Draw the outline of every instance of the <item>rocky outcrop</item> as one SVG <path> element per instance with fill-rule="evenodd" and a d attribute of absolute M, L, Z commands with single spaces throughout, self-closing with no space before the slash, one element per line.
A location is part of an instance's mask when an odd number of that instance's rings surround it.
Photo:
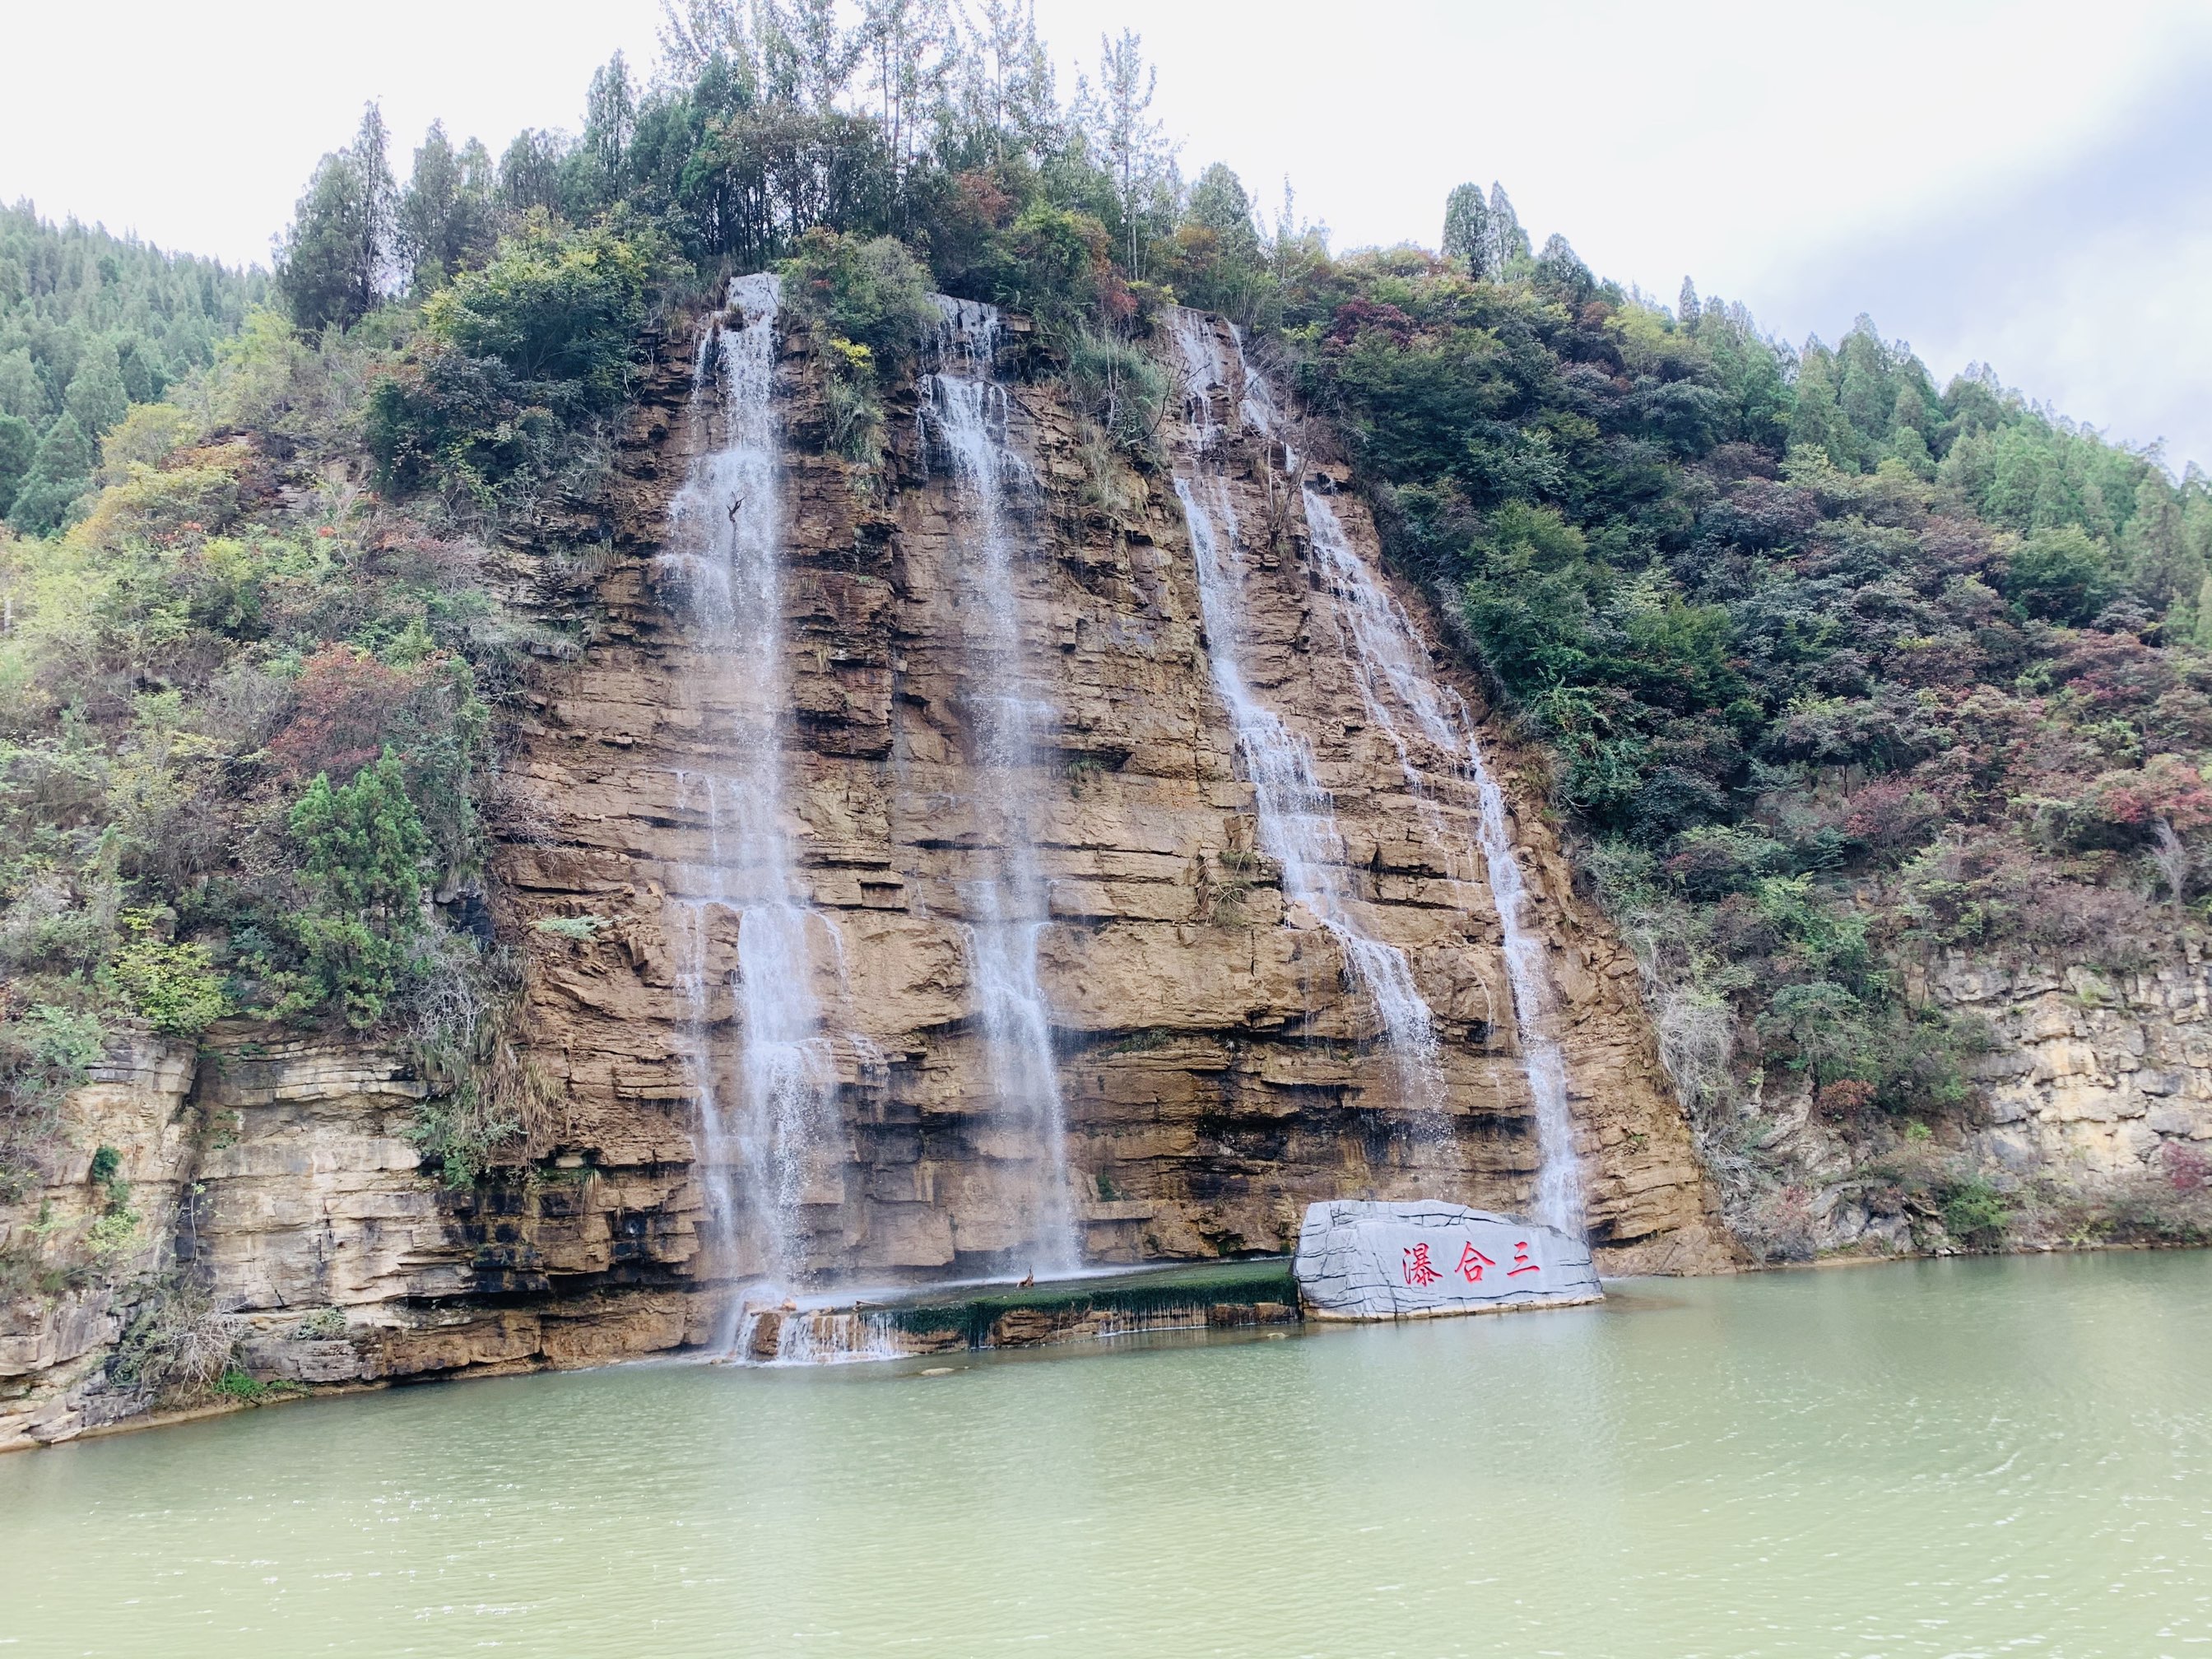
<path fill-rule="evenodd" d="M 1704 1127 L 1708 1146 L 1717 1144 L 1732 1224 L 1759 1256 L 1788 1260 L 1830 1254 L 1883 1255 L 1980 1247 L 2052 1248 L 2103 1239 L 2147 1243 L 2202 1241 L 2212 1217 L 2212 969 L 2185 939 L 2178 959 L 2124 975 L 2033 956 L 1945 953 L 1909 972 L 1907 994 L 1966 1024 L 1979 1040 L 1961 1110 L 1935 1125 L 1882 1122 L 1826 1113 L 1804 1080 L 1785 1073 L 1753 1079 L 1753 1089 Z M 1985 1194 L 1980 1208 L 1948 1213 L 1946 1200 L 1966 1189 Z M 1958 1224 L 1978 1218 L 1988 1231 L 1962 1237 Z M 1730 1154 L 1730 1146 L 1755 1145 L 1755 1158 Z"/>
<path fill-rule="evenodd" d="M 1993 1163 L 2017 1172 L 2045 1169 L 2098 1183 L 2156 1170 L 2179 1152 L 2212 1155 L 2212 968 L 2193 958 L 2127 975 L 2053 963 L 1987 963 L 1957 956 L 1941 963 L 1928 988 L 1940 1004 L 1986 1018 L 1995 1041 L 1974 1067 L 1987 1099 L 1987 1127 L 1979 1133 L 1980 1146 Z"/>
<path fill-rule="evenodd" d="M 624 1218 L 663 1207 L 685 1184 L 680 1163 L 655 1180 L 634 1168 L 588 1182 L 554 1163 L 531 1180 L 453 1192 L 427 1173 L 410 1132 L 423 1089 L 393 1056 L 263 1030 L 219 1029 L 204 1051 L 144 1041 L 105 1066 L 67 1103 L 65 1158 L 33 1201 L 0 1212 L 0 1252 L 51 1266 L 45 1278 L 15 1286 L 0 1332 L 0 1447 L 52 1441 L 138 1415 L 163 1403 L 158 1365 L 139 1376 L 130 1327 L 159 1319 L 172 1335 L 194 1322 L 236 1350 L 251 1376 L 276 1383 L 350 1384 L 595 1362 L 683 1342 L 690 1304 L 672 1272 L 653 1273 L 650 1229 L 626 1227 Z M 93 1161 L 103 1147 L 116 1155 L 112 1177 L 94 1181 Z"/>

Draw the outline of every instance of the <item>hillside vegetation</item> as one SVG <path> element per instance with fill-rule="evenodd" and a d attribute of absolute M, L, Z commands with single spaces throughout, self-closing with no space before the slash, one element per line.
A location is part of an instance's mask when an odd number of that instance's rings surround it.
<path fill-rule="evenodd" d="M 59 1096 L 126 1030 L 190 1037 L 233 1012 L 404 1039 L 438 1090 L 421 1133 L 453 1180 L 471 1180 L 514 1139 L 529 1102 L 501 1025 L 518 970 L 491 933 L 483 884 L 486 819 L 501 812 L 501 720 L 525 658 L 576 649 L 512 605 L 516 549 L 545 569 L 587 568 L 602 538 L 609 447 L 653 330 L 740 272 L 775 263 L 831 371 L 836 440 L 865 471 L 878 452 L 884 390 L 908 368 L 933 288 L 1020 309 L 1087 417 L 1097 488 L 1145 467 L 1173 386 L 1156 335 L 1173 301 L 1228 313 L 1347 451 L 1401 568 L 1438 599 L 1506 710 L 1551 757 L 1556 802 L 1583 831 L 1588 872 L 1643 955 L 1669 1060 L 1719 1159 L 1758 1162 L 1760 1093 L 1794 1079 L 1832 1119 L 1881 1137 L 1971 1115 L 1978 1031 L 1928 1000 L 1920 972 L 1935 952 L 2049 950 L 2122 971 L 2172 960 L 2203 927 L 2212 721 L 2212 488 L 2039 410 L 1980 371 L 1945 386 L 1863 317 L 1833 345 L 1771 341 L 1743 309 L 1684 291 L 1672 308 L 1596 278 L 1559 236 L 1534 249 L 1503 189 L 1462 186 L 1445 205 L 1443 247 L 1334 254 L 1286 200 L 1268 224 L 1226 167 L 1185 175 L 1159 135 L 1138 40 L 1124 33 L 1063 101 L 1025 7 L 982 0 L 966 20 L 882 0 L 851 30 L 826 0 L 691 0 L 648 82 L 616 57 L 591 82 L 579 134 L 524 131 L 497 151 L 433 127 L 399 171 L 377 111 L 308 180 L 269 280 L 15 213 L 0 217 L 0 577 L 9 617 L 0 644 L 0 1197 L 46 1167 Z"/>
<path fill-rule="evenodd" d="M 89 484 L 100 441 L 121 422 L 130 404 L 157 403 L 171 387 L 211 364 L 216 343 L 236 331 L 248 309 L 266 295 L 266 276 L 161 250 L 72 222 L 58 228 L 41 220 L 29 204 L 0 210 L 0 517 L 21 534 L 44 534 L 58 527 Z"/>

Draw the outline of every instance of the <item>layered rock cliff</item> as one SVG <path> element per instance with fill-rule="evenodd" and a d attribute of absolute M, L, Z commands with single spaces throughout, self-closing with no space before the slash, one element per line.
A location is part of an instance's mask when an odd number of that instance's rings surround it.
<path fill-rule="evenodd" d="M 1497 1207 L 1526 1206 L 1537 1160 L 1494 907 L 1459 805 L 1415 799 L 1399 756 L 1368 719 L 1338 621 L 1313 579 L 1302 508 L 1255 441 L 1242 478 L 1254 525 L 1276 522 L 1250 623 L 1273 661 L 1277 692 L 1320 759 L 1375 933 L 1407 951 L 1441 1025 L 1451 1132 L 1440 1147 L 1412 1123 L 1401 1072 L 1331 933 L 1284 908 L 1279 874 L 1255 846 L 1250 797 L 1207 665 L 1183 515 L 1164 480 L 1086 458 L 1078 423 L 1049 382 L 1017 386 L 1011 425 L 1039 483 L 1012 605 L 1053 721 L 1025 778 L 1054 921 L 1041 944 L 1088 1257 L 1112 1261 L 1286 1247 L 1307 1200 L 1334 1193 L 1398 1197 L 1440 1186 Z M 881 475 L 865 480 L 830 452 L 805 364 L 790 361 L 787 671 L 797 721 L 787 793 L 805 882 L 837 939 L 817 993 L 836 1042 L 847 1139 L 805 1195 L 816 1265 L 862 1279 L 1000 1269 L 1021 1260 L 1012 1192 L 1035 1152 L 1000 1123 L 979 1043 L 963 926 L 990 828 L 976 822 L 969 663 L 956 603 L 961 514 L 915 422 L 895 413 Z M 507 847 L 501 865 L 520 921 L 555 913 L 605 916 L 606 932 L 548 955 L 537 978 L 534 1016 L 570 1116 L 566 1138 L 596 1165 L 679 1164 L 690 1152 L 690 1085 L 666 908 L 672 885 L 707 859 L 678 779 L 713 763 L 718 715 L 695 691 L 710 678 L 678 617 L 654 593 L 644 541 L 599 584 L 605 635 L 572 678 L 548 688 L 514 766 L 551 817 L 539 844 Z M 1518 842 L 1544 917 L 1601 1259 L 1614 1269 L 1705 1269 L 1723 1260 L 1687 1145 L 1636 1010 L 1633 964 L 1578 899 L 1541 813 L 1522 807 Z M 658 483 L 679 476 L 687 426 L 670 411 Z M 1344 522 L 1371 560 L 1374 538 L 1354 499 L 1340 497 Z M 742 1042 L 732 1023 L 716 1024 L 714 1044 Z"/>
<path fill-rule="evenodd" d="M 2002 1208 L 2008 1240 L 2016 1247 L 2068 1247 L 2100 1237 L 2148 1243 L 2191 1242 L 2204 1221 L 2203 1172 L 2212 1163 L 2212 972 L 2187 940 L 2180 960 L 2130 973 L 2106 971 L 2048 956 L 1943 954 L 1915 975 L 1914 996 L 1982 1023 L 1987 1039 L 1973 1066 L 1976 1097 L 1970 1112 L 1923 1137 L 1873 1136 L 1821 1113 L 1811 1091 L 1796 1079 L 1767 1079 L 1716 1132 L 1756 1128 L 1763 1161 L 1783 1176 L 1779 1189 L 1727 1194 L 1744 1236 L 1764 1252 L 1798 1259 L 1825 1252 L 1891 1253 L 1988 1243 L 1961 1233 L 1974 1212 L 1945 1214 L 1944 1196 L 1971 1188 Z"/>
<path fill-rule="evenodd" d="M 1245 528 L 1249 635 L 1265 696 L 1309 749 L 1342 834 L 1344 887 L 1366 933 L 1401 952 L 1435 1020 L 1439 1101 L 1418 1103 L 1338 934 L 1295 902 L 1255 836 L 1251 792 L 1209 666 L 1188 527 L 1169 477 L 1114 458 L 1048 380 L 1020 380 L 1013 336 L 1006 441 L 1028 464 L 1009 607 L 1041 737 L 1018 770 L 1051 916 L 1038 939 L 1084 1255 L 1109 1263 L 1288 1249 L 1309 1200 L 1437 1196 L 1508 1212 L 1529 1206 L 1540 1159 L 1497 912 L 1465 796 L 1425 784 L 1450 766 L 1378 726 L 1340 601 L 1316 566 L 1308 503 L 1323 495 L 1352 550 L 1382 583 L 1374 531 L 1340 468 L 1307 459 L 1301 489 L 1281 441 L 1225 418 L 1231 388 L 1185 387 L 1224 411 L 1219 469 Z M 708 914 L 707 1017 L 682 992 L 673 919 L 712 848 L 687 777 L 713 769 L 735 722 L 693 624 L 654 573 L 673 493 L 717 428 L 694 408 L 683 342 L 670 342 L 648 378 L 620 456 L 616 539 L 595 559 L 509 548 L 514 603 L 583 624 L 581 659 L 543 664 L 512 738 L 495 866 L 498 925 L 531 958 L 521 1032 L 546 1105 L 530 1129 L 527 1167 L 456 1193 L 422 1172 L 406 1127 L 419 1089 L 394 1058 L 271 1032 L 218 1028 L 202 1058 L 148 1048 L 71 1103 L 78 1157 L 22 1224 L 58 1226 L 102 1202 L 86 1175 L 93 1146 L 116 1147 L 143 1230 L 108 1279 L 179 1261 L 245 1332 L 258 1375 L 328 1382 L 585 1362 L 702 1340 L 714 1303 L 697 1077 L 744 1044 L 729 994 L 737 918 Z M 996 852 L 976 780 L 976 669 L 957 569 L 968 550 L 954 485 L 908 397 L 890 411 L 881 465 L 863 470 L 834 450 L 820 378 L 797 331 L 784 333 L 778 371 L 785 458 L 786 828 L 822 939 L 813 953 L 836 1127 L 812 1152 L 794 1201 L 816 1277 L 878 1283 L 1018 1267 L 1042 1147 L 995 1108 L 967 945 L 977 869 Z M 1635 963 L 1580 896 L 1522 756 L 1485 727 L 1553 997 L 1593 1243 L 1606 1271 L 1706 1272 L 1730 1259 L 1638 1003 Z M 103 1370 L 130 1297 L 96 1285 L 52 1298 L 0 1357 L 13 1394 L 0 1435 L 54 1438 L 146 1403 Z M 1421 666 L 1480 715 L 1481 694 L 1429 636 Z M 1396 600 L 1426 630 L 1417 595 Z"/>

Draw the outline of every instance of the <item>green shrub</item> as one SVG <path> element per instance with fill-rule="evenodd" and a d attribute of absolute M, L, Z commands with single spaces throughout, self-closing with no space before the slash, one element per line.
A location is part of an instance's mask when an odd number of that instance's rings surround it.
<path fill-rule="evenodd" d="M 52 1152 L 62 1102 L 70 1091 L 82 1084 L 105 1049 L 106 1038 L 99 1018 L 89 1012 L 41 1002 L 13 1015 L 0 1018 L 0 1202 L 15 1202 L 36 1186 Z"/>
<path fill-rule="evenodd" d="M 13 496 L 7 520 L 17 531 L 33 535 L 49 534 L 61 528 L 88 488 L 96 456 L 93 443 L 73 415 L 64 414 L 41 439 L 28 470 L 21 477 Z"/>
<path fill-rule="evenodd" d="M 937 319 L 926 273 L 902 243 L 891 238 L 864 239 L 817 228 L 801 238 L 794 256 L 781 266 L 783 293 L 792 313 L 805 323 L 823 368 L 832 441 L 841 452 L 866 465 L 872 465 L 879 455 L 883 386 L 887 377 L 901 372 Z"/>
<path fill-rule="evenodd" d="M 225 1370 L 210 1387 L 210 1393 L 217 1397 L 247 1403 L 258 1403 L 268 1398 L 273 1391 L 268 1384 L 255 1378 L 241 1369 L 233 1365 Z"/>
<path fill-rule="evenodd" d="M 208 950 L 201 945 L 164 942 L 153 930 L 163 913 L 144 908 L 125 911 L 119 920 L 128 939 L 116 957 L 112 970 L 116 985 L 156 1033 L 175 1036 L 196 1036 L 228 1012 L 228 1000 Z"/>
<path fill-rule="evenodd" d="M 109 1206 L 94 1222 L 87 1236 L 86 1248 L 94 1267 L 109 1273 L 125 1264 L 135 1255 L 141 1242 L 141 1230 L 143 1218 L 128 1205 L 128 1187 L 119 1182 L 112 1187 Z"/>
<path fill-rule="evenodd" d="M 627 395 L 636 343 L 664 256 L 654 236 L 604 226 L 562 232 L 540 216 L 501 244 L 498 256 L 481 270 L 464 272 L 425 303 L 422 339 L 410 358 L 385 370 L 369 392 L 366 438 L 385 485 L 402 493 L 437 483 L 457 486 L 487 501 L 496 487 L 520 475 L 549 473 L 559 464 L 579 431 L 619 408 Z"/>
<path fill-rule="evenodd" d="M 1111 240 L 1103 224 L 1094 216 L 1038 200 L 1024 208 L 1007 231 L 999 236 L 975 276 L 994 301 L 1034 316 L 1041 325 L 1056 332 L 1085 324 L 1099 310 L 1101 299 L 1116 283 L 1110 255 Z"/>
<path fill-rule="evenodd" d="M 108 1365 L 109 1376 L 122 1387 L 144 1389 L 158 1398 L 189 1398 L 211 1389 L 234 1366 L 241 1331 L 237 1318 L 216 1310 L 211 1296 L 204 1285 L 173 1272 L 140 1281 L 127 1301 L 131 1309 Z"/>
<path fill-rule="evenodd" d="M 793 255 L 781 268 L 785 301 L 793 313 L 830 338 L 866 348 L 870 362 L 889 371 L 909 361 L 926 333 L 938 321 L 927 273 L 901 241 L 887 237 L 866 239 L 817 228 L 803 235 Z"/>
<path fill-rule="evenodd" d="M 1076 403 L 1115 446 L 1132 454 L 1150 454 L 1169 402 L 1169 377 L 1155 358 L 1123 339 L 1085 328 L 1072 331 L 1067 339 L 1067 377 Z"/>
<path fill-rule="evenodd" d="M 2106 551 L 2078 526 L 2068 526 L 2036 531 L 2011 555 L 2002 590 L 2027 615 L 2075 627 L 2088 623 L 2120 590 L 2119 577 Z"/>
<path fill-rule="evenodd" d="M 610 925 L 605 919 L 596 915 L 574 916 L 550 916 L 538 919 L 532 924 L 535 931 L 571 940 L 589 943 Z"/>
<path fill-rule="evenodd" d="M 625 398 L 638 335 L 662 257 L 652 238 L 603 226 L 565 233 L 538 218 L 501 244 L 497 256 L 480 270 L 464 272 L 431 298 L 423 309 L 425 330 L 434 341 L 469 359 L 497 361 L 521 385 L 558 389 L 556 401 L 599 414 L 612 412 Z"/>
<path fill-rule="evenodd" d="M 1876 1066 L 1875 1037 L 1865 1006 L 1844 986 L 1824 980 L 1784 986 L 1774 991 L 1755 1027 L 1760 1037 L 1778 1046 L 1790 1067 L 1808 1073 L 1816 1086 L 1846 1079 L 1866 1081 Z"/>
<path fill-rule="evenodd" d="M 1992 1247 L 2001 1243 L 2014 1207 L 2008 1197 L 1978 1176 L 1949 1184 L 1941 1191 L 1941 1212 L 1946 1231 L 1960 1242 L 1981 1247 Z"/>
<path fill-rule="evenodd" d="M 544 1091 L 536 1073 L 523 1057 L 516 1032 L 523 1006 L 523 963 L 515 953 L 499 948 L 480 949 L 471 939 L 441 933 L 419 961 L 409 996 L 407 1032 L 415 1069 L 431 1091 L 417 1107 L 410 1137 L 451 1187 L 471 1186 L 493 1164 L 507 1160 L 526 1133 L 530 1110 Z"/>
<path fill-rule="evenodd" d="M 365 1030 L 380 1021 L 422 933 L 423 862 L 429 843 L 405 788 L 399 758 L 388 748 L 375 765 L 362 769 L 350 783 L 336 787 L 320 773 L 290 811 L 288 823 L 303 856 L 302 882 L 308 901 L 295 926 L 306 963 L 306 982 L 284 1011 L 298 1016 L 335 1003 L 349 1026 Z"/>

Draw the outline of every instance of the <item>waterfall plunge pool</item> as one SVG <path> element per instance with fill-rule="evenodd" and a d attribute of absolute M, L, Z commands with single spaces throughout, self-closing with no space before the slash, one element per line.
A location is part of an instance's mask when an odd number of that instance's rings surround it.
<path fill-rule="evenodd" d="M 1607 1304 L 1536 1316 L 1134 1340 L 1085 1361 L 1073 1348 L 845 1367 L 745 1370 L 670 1364 L 432 1386 L 300 1405 L 0 1459 L 0 1650 L 28 1655 L 982 1655 L 1673 1656 L 2177 1655 L 2212 1647 L 2212 1257 L 2179 1253 L 1957 1261 L 1712 1280 L 1615 1282 Z"/>

